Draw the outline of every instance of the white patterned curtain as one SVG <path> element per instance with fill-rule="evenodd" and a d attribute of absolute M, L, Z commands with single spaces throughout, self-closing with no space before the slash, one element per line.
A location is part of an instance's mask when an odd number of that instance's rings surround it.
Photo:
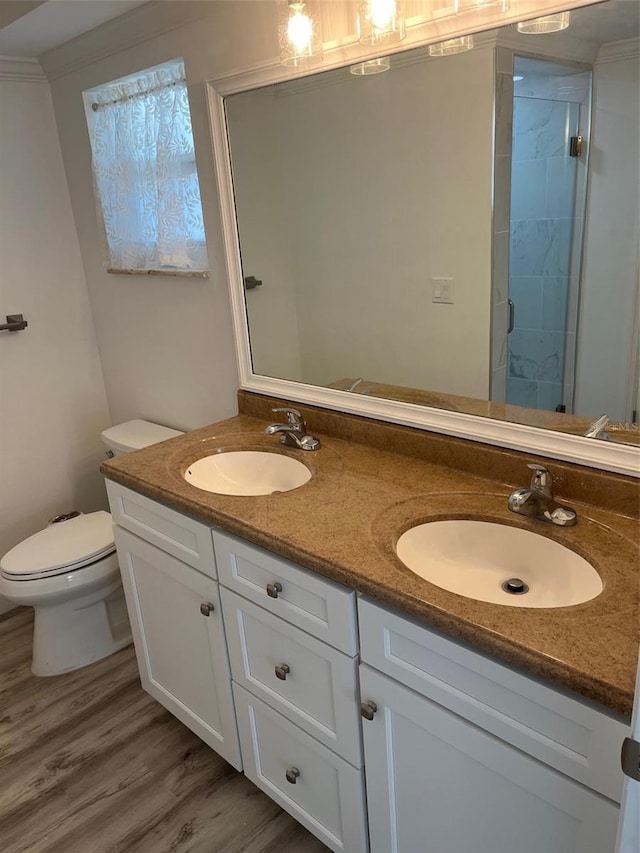
<path fill-rule="evenodd" d="M 94 120 L 90 124 L 94 178 L 99 214 L 102 218 L 109 256 L 109 268 L 117 270 L 200 271 L 208 269 L 208 263 L 184 66 L 181 61 L 148 70 L 132 78 L 110 84 L 90 93 Z"/>

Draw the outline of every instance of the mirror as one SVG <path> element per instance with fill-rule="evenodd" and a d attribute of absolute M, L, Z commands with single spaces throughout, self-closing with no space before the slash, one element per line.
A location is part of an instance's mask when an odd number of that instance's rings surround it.
<path fill-rule="evenodd" d="M 342 396 L 384 399 L 580 435 L 605 411 L 610 417 L 608 436 L 615 441 L 637 442 L 638 399 L 638 5 L 611 0 L 572 11 L 570 29 L 545 36 L 524 36 L 513 26 L 476 36 L 473 50 L 452 56 L 433 58 L 426 46 L 394 55 L 388 73 L 358 77 L 341 68 L 224 97 L 253 375 L 342 391 Z"/>

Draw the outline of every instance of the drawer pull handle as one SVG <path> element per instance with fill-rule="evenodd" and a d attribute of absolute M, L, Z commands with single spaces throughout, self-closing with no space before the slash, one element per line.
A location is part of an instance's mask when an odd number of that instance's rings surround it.
<path fill-rule="evenodd" d="M 287 679 L 287 676 L 290 672 L 290 667 L 286 663 L 279 665 L 275 666 L 275 674 L 278 679 L 284 681 Z"/>
<path fill-rule="evenodd" d="M 297 780 L 300 775 L 300 771 L 295 767 L 291 767 L 286 770 L 286 778 L 288 782 L 292 784 L 296 784 Z"/>
<path fill-rule="evenodd" d="M 367 720 L 372 721 L 377 710 L 377 704 L 371 700 L 366 700 L 361 705 L 361 716 Z"/>
<path fill-rule="evenodd" d="M 215 609 L 213 603 L 200 603 L 200 611 L 202 615 L 208 617 Z"/>
<path fill-rule="evenodd" d="M 279 595 L 282 591 L 282 585 L 278 582 L 267 584 L 266 589 L 267 595 L 272 598 L 277 599 Z"/>

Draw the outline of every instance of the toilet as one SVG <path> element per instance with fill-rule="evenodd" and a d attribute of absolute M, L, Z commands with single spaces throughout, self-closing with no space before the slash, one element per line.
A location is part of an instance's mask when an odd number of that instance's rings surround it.
<path fill-rule="evenodd" d="M 90 513 L 71 513 L 57 517 L 45 528 L 15 546 L 0 559 L 0 594 L 14 604 L 34 607 L 34 633 L 31 671 L 38 676 L 51 676 L 74 670 L 101 659 L 126 646 L 132 641 L 120 577 L 110 514 L 104 510 Z M 101 435 L 109 456 L 118 456 L 182 434 L 178 431 L 142 420 L 133 420 L 105 430 Z"/>

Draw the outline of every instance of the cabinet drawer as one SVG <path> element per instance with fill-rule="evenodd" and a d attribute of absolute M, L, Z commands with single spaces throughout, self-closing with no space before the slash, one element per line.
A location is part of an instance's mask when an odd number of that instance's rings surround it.
<path fill-rule="evenodd" d="M 211 532 L 211 528 L 121 485 L 107 480 L 106 485 L 112 515 L 114 523 L 129 530 L 137 535 L 212 578 L 217 577 Z"/>
<path fill-rule="evenodd" d="M 351 656 L 357 653 L 357 642 L 355 612 L 355 593 L 268 552 L 225 533 L 215 530 L 214 535 L 215 552 L 220 579 L 224 585 L 278 616 Z"/>
<path fill-rule="evenodd" d="M 245 775 L 332 850 L 350 853 L 366 853 L 367 843 L 364 797 L 363 772 L 354 768 L 237 684 L 233 684 Z"/>
<path fill-rule="evenodd" d="M 349 657 L 223 587 L 222 596 L 225 624 L 233 679 L 354 765 L 361 766 L 361 731 L 356 659 Z"/>
<path fill-rule="evenodd" d="M 615 801 L 621 802 L 622 776 L 619 765 L 620 746 L 627 730 L 625 725 L 607 714 L 516 672 L 478 652 L 473 651 L 383 607 L 363 599 L 358 602 L 362 661 L 518 748 Z"/>

